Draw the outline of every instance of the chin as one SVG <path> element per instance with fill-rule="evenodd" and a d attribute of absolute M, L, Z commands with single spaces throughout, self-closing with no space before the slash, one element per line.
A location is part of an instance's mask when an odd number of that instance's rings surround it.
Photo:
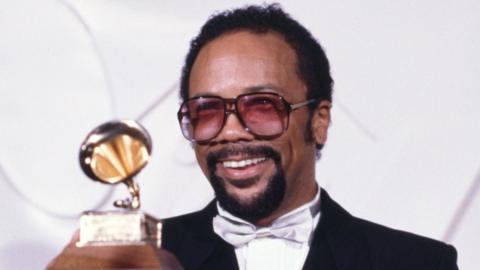
<path fill-rule="evenodd" d="M 246 208 L 250 208 L 255 207 L 256 202 L 261 198 L 265 196 L 265 190 L 266 189 L 254 192 L 249 192 L 247 195 L 247 192 L 241 192 L 240 194 L 238 193 L 227 192 L 227 196 L 229 196 L 230 200 L 236 201 L 237 204 L 241 206 Z"/>
<path fill-rule="evenodd" d="M 283 171 L 280 166 L 277 166 L 277 170 L 273 176 L 269 178 L 266 185 L 263 189 L 256 192 L 252 190 L 251 194 L 246 192 L 243 194 L 236 194 L 227 190 L 225 186 L 225 180 L 214 174 L 210 180 L 216 196 L 216 198 L 222 207 L 224 209 L 235 216 L 250 222 L 254 223 L 259 220 L 270 216 L 274 211 L 278 209 L 284 197 L 286 187 L 286 183 Z"/>

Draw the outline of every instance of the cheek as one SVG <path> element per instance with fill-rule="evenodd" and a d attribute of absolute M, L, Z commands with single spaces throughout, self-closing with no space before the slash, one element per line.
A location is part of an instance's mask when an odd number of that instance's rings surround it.
<path fill-rule="evenodd" d="M 297 167 L 299 162 L 301 162 L 307 158 L 308 153 L 312 148 L 313 143 L 306 140 L 307 124 L 307 119 L 302 117 L 302 118 L 299 117 L 295 118 L 291 117 L 291 124 L 285 134 L 285 140 L 282 147 L 282 162 L 284 165 L 284 169 L 288 168 Z"/>
<path fill-rule="evenodd" d="M 205 176 L 209 177 L 208 167 L 206 159 L 207 154 L 205 150 L 200 146 L 196 145 L 197 146 L 194 146 L 195 155 L 197 160 L 197 162 L 203 172 Z"/>
<path fill-rule="evenodd" d="M 293 132 L 285 132 L 274 145 L 274 148 L 280 153 L 281 157 L 281 162 L 283 170 L 288 174 L 291 167 L 295 164 L 293 164 L 298 158 L 297 153 L 299 146 L 299 142 L 298 140 L 303 138 L 298 138 L 298 136 Z M 290 127 L 289 130 L 290 131 Z"/>

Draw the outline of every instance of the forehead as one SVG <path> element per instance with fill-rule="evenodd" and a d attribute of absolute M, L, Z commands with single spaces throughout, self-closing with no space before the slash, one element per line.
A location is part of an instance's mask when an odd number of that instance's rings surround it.
<path fill-rule="evenodd" d="M 206 44 L 200 51 L 192 68 L 189 83 L 189 97 L 204 95 L 216 95 L 224 97 L 233 97 L 264 85 L 273 86 L 269 88 L 286 97 L 293 91 L 298 93 L 304 86 L 297 73 L 297 58 L 295 52 L 279 33 L 271 32 L 259 34 L 243 30 L 225 34 Z"/>

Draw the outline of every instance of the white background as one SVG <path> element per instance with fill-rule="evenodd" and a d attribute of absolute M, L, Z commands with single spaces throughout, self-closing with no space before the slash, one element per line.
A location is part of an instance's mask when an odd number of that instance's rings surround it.
<path fill-rule="evenodd" d="M 214 11 L 244 5 L 244 1 L 76 0 L 0 0 L 0 190 L 2 207 L 0 227 L 0 269 L 41 269 L 61 250 L 77 226 L 79 212 L 89 209 L 111 209 L 112 200 L 127 196 L 124 186 L 113 188 L 89 181 L 78 165 L 78 148 L 85 135 L 96 126 L 110 119 L 143 117 L 141 122 L 151 133 L 154 143 L 154 153 L 150 165 L 136 178 L 141 185 L 143 210 L 162 218 L 200 209 L 212 198 L 210 187 L 197 167 L 190 146 L 181 136 L 176 119 L 178 104 L 177 83 L 189 40 L 196 34 L 202 24 Z M 333 119 L 327 145 L 317 166 L 317 180 L 338 201 L 354 215 L 397 228 L 453 243 L 459 251 L 460 269 L 478 269 L 480 244 L 480 79 L 480 2 L 472 0 L 346 1 L 280 1 L 285 10 L 311 30 L 323 45 L 331 62 L 335 84 Z"/>

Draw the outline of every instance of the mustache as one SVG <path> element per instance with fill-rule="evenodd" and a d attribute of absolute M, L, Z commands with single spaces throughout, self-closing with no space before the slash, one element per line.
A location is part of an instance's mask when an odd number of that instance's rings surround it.
<path fill-rule="evenodd" d="M 271 158 L 276 164 L 280 164 L 281 156 L 279 152 L 272 148 L 268 146 L 228 146 L 219 150 L 211 152 L 207 156 L 207 164 L 211 171 L 213 172 L 217 162 L 220 160 L 225 159 L 231 156 L 239 155 L 254 156 L 263 156 L 267 158 Z"/>

